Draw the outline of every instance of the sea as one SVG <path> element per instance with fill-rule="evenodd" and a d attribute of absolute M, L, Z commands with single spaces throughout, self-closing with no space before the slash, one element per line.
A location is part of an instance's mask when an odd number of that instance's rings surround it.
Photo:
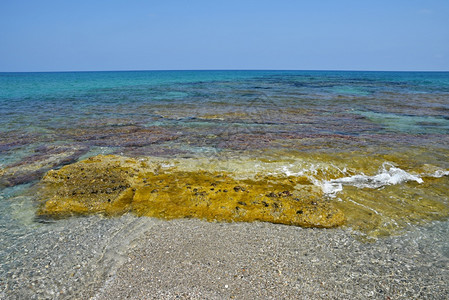
<path fill-rule="evenodd" d="M 49 232 L 65 223 L 65 219 L 43 220 L 35 216 L 39 205 L 33 190 L 47 172 L 98 155 L 110 154 L 139 159 L 155 159 L 184 170 L 204 170 L 210 172 L 226 172 L 238 178 L 248 178 L 256 176 L 301 177 L 323 198 L 343 211 L 348 219 L 344 227 L 355 235 L 372 241 L 393 235 L 399 235 L 438 223 L 447 229 L 449 212 L 449 72 L 373 72 L 351 71 L 217 71 L 129 71 L 85 72 L 0 73 L 0 239 L 4 259 L 16 252 L 19 242 L 32 237 L 34 231 Z M 87 222 L 84 216 L 72 216 L 70 222 Z M 9 261 L 3 261 L 6 271 L 12 268 Z"/>

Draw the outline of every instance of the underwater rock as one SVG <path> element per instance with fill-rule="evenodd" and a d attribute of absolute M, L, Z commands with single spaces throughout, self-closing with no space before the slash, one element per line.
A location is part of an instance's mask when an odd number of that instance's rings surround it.
<path fill-rule="evenodd" d="M 214 120 L 225 121 L 223 120 L 230 121 L 245 121 L 251 120 L 251 116 L 248 113 L 244 112 L 238 112 L 234 111 L 232 112 L 228 112 L 216 113 L 218 112 L 212 113 L 208 113 L 198 116 L 198 119 L 210 120 Z"/>
<path fill-rule="evenodd" d="M 359 140 L 355 137 L 338 134 L 315 134 L 296 132 L 289 132 L 277 133 L 249 131 L 250 132 L 228 132 L 225 130 L 219 135 L 219 139 L 217 142 L 217 147 L 237 150 L 254 149 L 282 148 L 290 146 L 292 148 L 305 145 L 307 143 L 312 143 L 321 147 L 327 146 L 330 149 L 335 142 L 350 143 L 355 143 Z"/>
<path fill-rule="evenodd" d="M 176 139 L 177 137 L 176 133 L 171 132 L 163 128 L 155 126 L 151 127 L 143 127 L 131 125 L 125 125 L 123 126 L 103 126 L 80 128 L 76 129 L 72 128 L 63 134 L 63 138 L 70 138 L 89 145 L 113 147 L 140 147 L 157 143 Z"/>
<path fill-rule="evenodd" d="M 41 135 L 34 133 L 25 133 L 21 131 L 14 130 L 12 131 L 8 131 L 0 132 L 0 153 L 6 153 L 13 150 L 35 143 L 39 141 L 45 140 Z"/>
<path fill-rule="evenodd" d="M 113 152 L 113 154 L 118 154 L 131 157 L 142 156 L 147 156 L 166 157 L 185 156 L 191 155 L 192 153 L 180 148 L 178 144 L 168 147 L 163 144 L 153 144 L 149 145 L 137 147 L 130 147 L 120 148 Z"/>
<path fill-rule="evenodd" d="M 18 162 L 0 169 L 0 187 L 6 187 L 27 183 L 38 179 L 47 171 L 58 166 L 75 162 L 79 157 L 88 151 L 88 148 L 80 146 L 73 147 L 63 146 L 43 146 L 34 150 L 35 154 L 24 158 Z"/>
<path fill-rule="evenodd" d="M 142 161 L 114 155 L 100 155 L 64 167 L 59 170 L 49 171 L 42 180 L 39 189 L 39 196 L 42 202 L 37 214 L 41 216 L 62 217 L 73 215 L 101 213 L 107 215 L 119 215 L 130 211 L 140 216 L 149 216 L 167 219 L 180 218 L 197 218 L 212 221 L 261 221 L 308 227 L 337 227 L 345 222 L 344 214 L 331 203 L 325 200 L 321 190 L 299 178 L 280 176 L 261 176 L 251 179 L 235 179 L 227 172 L 210 172 L 206 170 L 184 171 L 173 168 L 161 168 L 160 162 Z M 266 195 L 277 195 L 272 197 Z"/>

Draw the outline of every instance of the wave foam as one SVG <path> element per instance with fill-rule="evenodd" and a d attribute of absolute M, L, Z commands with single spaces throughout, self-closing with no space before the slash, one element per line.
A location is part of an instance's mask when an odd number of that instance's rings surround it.
<path fill-rule="evenodd" d="M 444 176 L 448 176 L 449 174 L 449 170 L 438 170 L 433 173 L 431 174 L 427 174 L 424 176 L 429 177 L 440 178 Z"/>
<path fill-rule="evenodd" d="M 371 176 L 363 174 L 346 177 L 325 181 L 320 184 L 325 194 L 334 195 L 338 192 L 342 191 L 344 185 L 348 185 L 353 186 L 360 188 L 371 188 L 373 189 L 388 185 L 393 185 L 398 184 L 409 181 L 415 181 L 422 184 L 423 180 L 419 176 L 411 174 L 407 172 L 388 163 L 384 163 L 379 173 L 375 175 Z"/>
<path fill-rule="evenodd" d="M 439 178 L 445 176 L 449 176 L 449 170 L 440 169 L 429 172 L 415 174 L 409 173 L 403 169 L 399 168 L 388 162 L 384 162 L 376 175 L 365 175 L 365 173 L 328 180 L 324 180 L 318 177 L 335 174 L 336 170 L 343 175 L 348 175 L 346 168 L 341 169 L 334 165 L 321 165 L 309 164 L 300 166 L 292 164 L 284 165 L 277 168 L 275 174 L 284 174 L 287 176 L 305 176 L 315 185 L 320 187 L 325 194 L 332 197 L 343 190 L 344 186 L 353 186 L 359 188 L 368 188 L 373 189 L 380 188 L 384 186 L 401 184 L 405 182 L 412 181 L 419 183 L 423 183 L 423 178 Z"/>

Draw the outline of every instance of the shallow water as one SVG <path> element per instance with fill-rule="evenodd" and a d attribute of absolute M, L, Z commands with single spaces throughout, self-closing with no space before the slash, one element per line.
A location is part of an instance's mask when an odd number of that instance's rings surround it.
<path fill-rule="evenodd" d="M 267 176 L 299 180 L 298 193 L 307 185 L 314 200 L 330 202 L 345 213 L 347 230 L 364 239 L 415 232 L 418 239 L 446 230 L 449 211 L 449 73 L 284 71 L 151 71 L 145 72 L 0 73 L 0 236 L 2 247 L 2 270 L 5 275 L 19 265 L 33 264 L 23 260 L 17 251 L 22 246 L 40 242 L 34 238 L 36 232 L 47 237 L 41 241 L 47 244 L 53 232 L 72 230 L 69 236 L 76 240 L 82 236 L 75 231 L 87 226 L 100 228 L 94 234 L 104 229 L 112 235 L 111 220 L 76 218 L 68 220 L 49 220 L 47 225 L 35 216 L 38 208 L 34 187 L 46 172 L 100 154 L 114 154 L 154 163 L 167 172 L 208 172 L 225 173 L 237 180 L 253 180 Z M 422 226 L 437 221 L 441 224 L 422 231 Z M 129 216 L 114 221 L 123 225 Z"/>
<path fill-rule="evenodd" d="M 48 170 L 98 154 L 118 154 L 134 157 L 160 157 L 194 169 L 229 171 L 237 176 L 252 176 L 257 173 L 305 176 L 337 202 L 362 204 L 359 193 L 380 194 L 379 198 L 401 198 L 398 202 L 416 203 L 405 195 L 419 193 L 419 201 L 430 201 L 436 208 L 438 218 L 445 218 L 448 202 L 447 189 L 449 114 L 449 73 L 280 71 L 157 71 L 149 72 L 24 73 L 0 73 L 0 138 L 0 165 L 2 169 L 1 184 L 5 187 L 36 182 Z M 4 199 L 11 198 L 6 188 L 1 194 Z M 376 214 L 385 215 L 368 205 Z M 23 207 L 35 208 L 32 203 Z"/>
<path fill-rule="evenodd" d="M 176 169 L 187 171 L 227 172 L 237 178 L 248 178 L 265 175 L 306 177 L 309 183 L 322 189 L 319 197 L 329 199 L 347 213 L 349 227 L 356 228 L 369 235 L 390 234 L 427 221 L 446 219 L 448 215 L 449 125 L 449 73 L 285 71 L 154 71 L 150 72 L 0 73 L 0 138 L 0 155 L 3 220 L 12 213 L 31 217 L 37 206 L 32 196 L 26 196 L 29 186 L 38 181 L 46 171 L 99 154 L 116 154 L 147 159 L 162 159 L 165 165 L 176 165 Z M 23 203 L 19 205 L 7 205 L 8 201 Z M 20 193 L 11 193 L 10 189 L 19 189 Z M 34 222 L 27 220 L 26 227 Z"/>

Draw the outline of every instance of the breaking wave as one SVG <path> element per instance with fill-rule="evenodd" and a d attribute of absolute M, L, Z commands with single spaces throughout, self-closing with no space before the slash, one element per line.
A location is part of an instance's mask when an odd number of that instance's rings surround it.
<path fill-rule="evenodd" d="M 322 189 L 325 194 L 332 196 L 343 190 L 343 186 L 353 186 L 359 188 L 369 188 L 374 189 L 389 185 L 395 185 L 410 181 L 414 181 L 418 183 L 423 183 L 421 176 L 409 173 L 388 163 L 384 163 L 378 174 L 370 176 L 363 174 L 329 180 L 318 182 L 315 181 Z M 449 171 L 445 170 L 438 170 L 431 174 L 423 174 L 422 177 L 432 177 L 437 178 L 449 175 Z"/>

